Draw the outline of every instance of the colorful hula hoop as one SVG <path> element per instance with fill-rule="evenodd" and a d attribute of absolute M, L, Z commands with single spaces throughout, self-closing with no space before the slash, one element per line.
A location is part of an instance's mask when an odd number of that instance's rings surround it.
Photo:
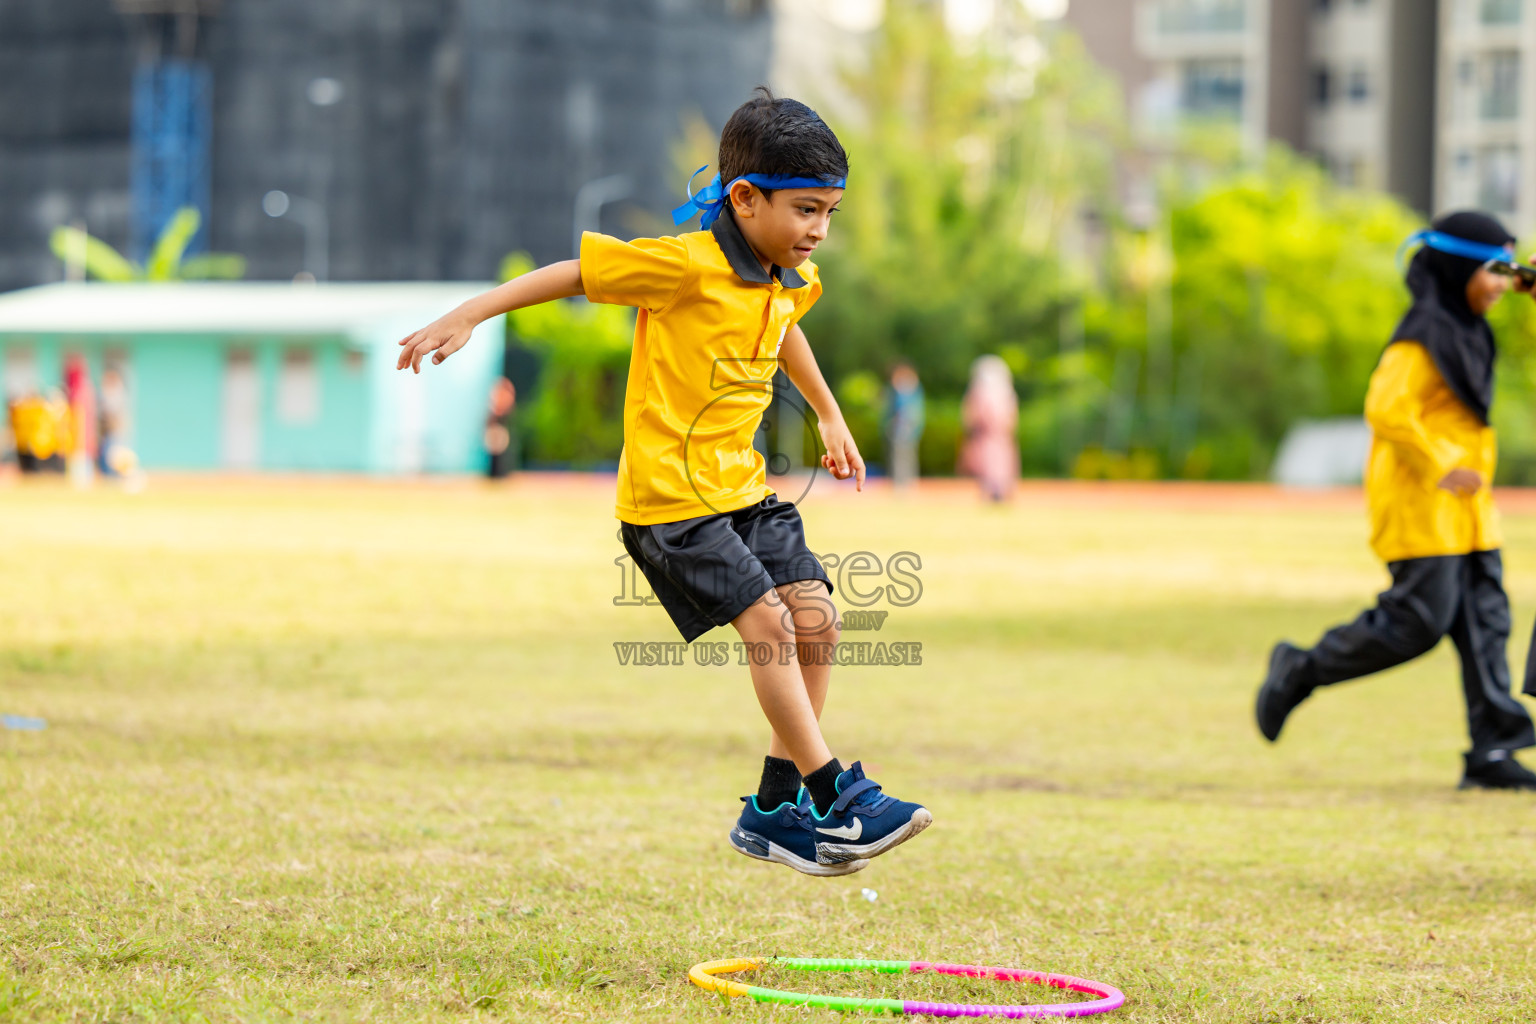
<path fill-rule="evenodd" d="M 1123 994 L 1112 986 L 1075 977 L 1020 969 L 914 961 L 771 957 L 748 957 L 704 962 L 689 970 L 689 979 L 699 987 L 733 997 L 746 996 L 760 1002 L 820 1007 L 847 1012 L 882 1012 L 953 1017 L 996 1017 L 1013 1018 L 1082 1017 L 1119 1009 L 1125 1002 Z M 816 995 L 764 988 L 718 978 L 714 976 L 754 970 L 771 965 L 795 970 L 849 972 L 862 969 L 888 974 L 930 972 L 955 976 L 1026 983 L 1068 990 L 1099 997 L 1087 1002 L 1010 1005 L 935 1003 L 909 1000 Z"/>

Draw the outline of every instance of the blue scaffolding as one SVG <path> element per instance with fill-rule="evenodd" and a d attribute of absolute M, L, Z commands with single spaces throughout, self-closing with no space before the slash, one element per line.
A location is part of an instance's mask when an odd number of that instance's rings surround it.
<path fill-rule="evenodd" d="M 132 207 L 130 246 L 134 257 L 144 261 L 158 236 L 179 207 L 193 206 L 202 214 L 202 225 L 187 251 L 196 253 L 206 248 L 210 208 L 212 75 L 208 66 L 199 60 L 165 56 L 137 67 L 133 77 L 131 183 Z"/>

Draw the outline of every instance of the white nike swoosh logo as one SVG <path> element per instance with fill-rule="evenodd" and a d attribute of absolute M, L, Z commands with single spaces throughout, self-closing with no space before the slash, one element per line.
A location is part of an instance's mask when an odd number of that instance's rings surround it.
<path fill-rule="evenodd" d="M 856 840 L 862 836 L 862 819 L 855 817 L 854 823 L 850 826 L 835 828 L 817 828 L 818 832 L 845 839 Z"/>

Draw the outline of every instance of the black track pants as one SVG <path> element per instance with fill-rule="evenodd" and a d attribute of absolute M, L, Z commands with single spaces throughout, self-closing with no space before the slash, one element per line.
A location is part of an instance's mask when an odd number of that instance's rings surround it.
<path fill-rule="evenodd" d="M 1388 563 L 1393 585 L 1379 596 L 1377 605 L 1352 622 L 1330 630 L 1308 654 L 1306 669 L 1315 685 L 1327 685 L 1366 676 L 1406 662 L 1430 651 L 1448 634 L 1460 654 L 1464 692 L 1473 753 L 1536 746 L 1536 734 L 1529 714 L 1512 693 L 1505 649 L 1511 626 L 1508 601 L 1502 583 L 1502 560 L 1499 550 L 1461 555 L 1420 558 Z"/>

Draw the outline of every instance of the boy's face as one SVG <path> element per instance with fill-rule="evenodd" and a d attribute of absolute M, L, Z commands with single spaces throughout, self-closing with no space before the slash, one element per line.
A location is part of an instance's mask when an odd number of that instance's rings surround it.
<path fill-rule="evenodd" d="M 743 236 L 759 257 L 780 267 L 793 268 L 804 262 L 828 235 L 831 217 L 842 197 L 844 189 L 831 187 L 776 190 L 769 197 L 748 182 L 737 181 L 730 191 L 730 200 Z"/>

